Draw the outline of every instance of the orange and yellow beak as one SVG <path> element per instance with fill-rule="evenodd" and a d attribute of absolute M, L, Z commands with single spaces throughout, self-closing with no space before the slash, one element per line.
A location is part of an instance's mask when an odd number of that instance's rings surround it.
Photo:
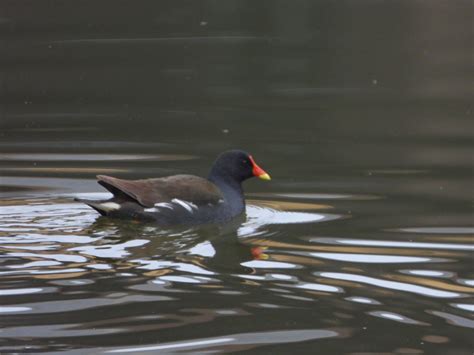
<path fill-rule="evenodd" d="M 251 162 L 253 166 L 252 173 L 253 171 L 253 175 L 263 180 L 271 180 L 271 179 L 270 175 L 257 165 L 252 156 L 249 156 Z"/>

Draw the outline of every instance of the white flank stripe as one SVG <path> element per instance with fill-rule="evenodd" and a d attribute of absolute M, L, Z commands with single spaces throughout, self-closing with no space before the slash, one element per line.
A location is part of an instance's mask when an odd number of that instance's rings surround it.
<path fill-rule="evenodd" d="M 180 205 L 184 208 L 191 213 L 194 213 L 193 208 L 196 208 L 197 210 L 197 206 L 189 202 L 180 200 L 178 199 L 173 199 L 172 202 Z"/>
<path fill-rule="evenodd" d="M 99 205 L 104 211 L 108 211 L 117 210 L 121 208 L 122 207 L 118 204 L 113 202 L 107 202 Z"/>
<path fill-rule="evenodd" d="M 172 204 L 164 202 L 160 203 L 158 203 L 153 206 L 160 208 L 164 208 L 173 209 L 173 208 Z"/>

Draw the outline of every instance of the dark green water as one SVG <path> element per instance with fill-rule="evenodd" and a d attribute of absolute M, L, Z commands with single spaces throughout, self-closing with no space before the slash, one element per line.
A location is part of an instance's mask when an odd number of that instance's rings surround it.
<path fill-rule="evenodd" d="M 473 215 L 472 2 L 466 1 L 305 1 L 165 1 L 75 1 L 4 1 L 0 1 L 0 314 L 0 354 L 55 352 L 78 354 L 115 353 L 196 353 L 443 354 L 472 354 L 474 319 Z M 93 210 L 72 200 L 76 196 L 105 196 L 94 175 L 104 174 L 127 178 L 155 177 L 186 172 L 205 176 L 216 154 L 230 148 L 245 148 L 273 178 L 271 182 L 253 180 L 246 182 L 247 216 L 228 225 L 169 229 L 99 218 Z"/>

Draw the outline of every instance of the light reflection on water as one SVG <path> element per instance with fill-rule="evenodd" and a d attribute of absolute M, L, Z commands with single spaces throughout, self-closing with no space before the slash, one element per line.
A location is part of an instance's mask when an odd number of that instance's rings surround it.
<path fill-rule="evenodd" d="M 464 251 L 474 250 L 474 245 L 470 244 L 454 244 L 440 243 L 408 242 L 402 242 L 390 240 L 389 241 L 365 240 L 343 239 L 337 240 L 329 238 L 314 238 L 310 241 L 321 243 L 330 244 L 339 244 L 355 246 L 364 246 L 387 247 L 426 249 L 460 250 L 466 250 Z"/>
<path fill-rule="evenodd" d="M 0 7 L 1 56 L 0 167 L 0 353 L 226 353 L 417 354 L 471 354 L 474 304 L 472 178 L 472 2 L 343 1 L 259 2 L 125 2 L 69 2 L 67 6 L 44 6 L 43 2 L 2 1 Z M 74 196 L 101 198 L 94 174 L 108 174 L 130 179 L 188 173 L 204 176 L 218 151 L 238 147 L 253 153 L 274 178 L 270 183 L 246 182 L 248 217 L 223 226 L 167 228 L 101 219 L 90 208 L 72 202 Z"/>
<path fill-rule="evenodd" d="M 104 336 L 111 334 L 148 331 L 205 322 L 216 322 L 223 317 L 248 317 L 248 309 L 261 310 L 307 309 L 307 303 L 324 302 L 334 308 L 350 309 L 384 321 L 428 328 L 441 317 L 449 326 L 471 328 L 473 280 L 458 277 L 455 266 L 458 258 L 469 257 L 473 249 L 471 244 L 433 240 L 433 235 L 444 235 L 440 232 L 412 234 L 408 242 L 382 238 L 372 239 L 338 238 L 322 236 L 308 237 L 308 233 L 317 233 L 318 226 L 344 220 L 345 216 L 336 213 L 331 206 L 275 200 L 252 200 L 247 209 L 247 219 L 228 226 L 208 226 L 165 230 L 153 225 L 137 225 L 127 222 L 98 219 L 94 212 L 81 204 L 71 203 L 68 195 L 56 198 L 39 198 L 4 200 L 0 209 L 0 273 L 5 280 L 0 296 L 3 302 L 0 312 L 17 317 L 39 314 L 47 316 L 31 325 L 6 324 L 1 336 L 8 337 L 30 334 L 33 338 Z M 260 341 L 259 332 L 212 338 L 198 338 L 194 341 L 175 342 L 139 347 L 114 348 L 112 342 L 107 353 L 180 349 L 189 350 L 207 349 L 219 345 L 248 344 Z M 286 330 L 285 342 L 319 338 L 349 336 L 350 332 L 334 329 L 344 324 L 344 317 L 332 319 L 322 311 L 322 319 L 325 329 L 297 330 L 294 340 Z M 135 308 L 131 315 L 123 317 L 115 327 L 114 317 L 106 316 L 98 329 L 93 316 L 77 330 L 74 325 L 79 312 L 116 312 L 133 304 Z M 202 301 L 192 302 L 191 297 L 215 299 L 220 309 L 210 309 L 204 314 Z M 394 306 L 410 294 L 424 297 L 414 300 L 405 309 Z M 53 314 L 68 316 L 72 319 L 64 324 L 51 323 Z M 150 309 L 161 310 L 155 318 L 139 321 Z M 229 309 L 221 308 L 226 304 L 235 304 L 235 297 L 242 297 L 237 308 Z M 467 228 L 449 228 L 445 233 L 467 233 Z M 274 344 L 276 332 L 265 333 Z M 182 312 L 199 312 L 192 316 L 183 318 Z M 288 227 L 287 235 L 282 234 L 281 225 Z M 345 325 L 349 329 L 356 327 L 351 321 Z M 182 302 L 189 311 L 175 305 Z M 114 282 L 105 288 L 100 284 Z M 101 198 L 105 194 L 91 194 Z"/>
<path fill-rule="evenodd" d="M 261 332 L 233 334 L 224 337 L 204 339 L 193 341 L 179 342 L 175 342 L 153 346 L 128 348 L 124 349 L 109 350 L 105 353 L 131 353 L 153 351 L 182 350 L 193 351 L 222 344 L 227 345 L 242 345 L 271 344 L 299 342 L 303 341 L 343 336 L 339 333 L 331 330 L 305 329 L 297 329 L 299 330 L 285 331 Z"/>

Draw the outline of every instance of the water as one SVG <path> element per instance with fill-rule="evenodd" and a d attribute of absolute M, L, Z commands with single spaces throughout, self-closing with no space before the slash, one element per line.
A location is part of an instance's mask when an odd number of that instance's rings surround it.
<path fill-rule="evenodd" d="M 474 319 L 472 132 L 471 17 L 472 4 L 464 1 L 378 4 L 364 0 L 356 3 L 302 2 L 290 8 L 283 3 L 144 3 L 139 6 L 125 1 L 99 4 L 83 2 L 64 7 L 49 7 L 33 2 L 25 9 L 16 3 L 0 3 L 0 26 L 6 46 L 1 49 L 0 168 L 0 353 L 211 353 L 432 354 L 472 354 Z M 107 194 L 95 181 L 96 173 L 128 178 L 156 177 L 186 172 L 205 176 L 216 154 L 228 148 L 246 148 L 272 177 L 271 182 L 246 181 L 247 215 L 225 225 L 168 228 L 100 218 L 92 209 L 73 201 L 73 197 L 102 198 Z"/>

